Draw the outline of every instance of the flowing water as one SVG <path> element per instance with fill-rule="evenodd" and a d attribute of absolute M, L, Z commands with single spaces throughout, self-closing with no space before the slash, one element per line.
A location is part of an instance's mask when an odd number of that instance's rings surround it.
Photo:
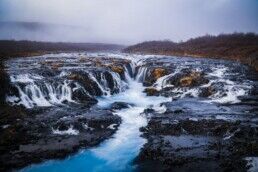
<path fill-rule="evenodd" d="M 114 111 L 115 114 L 122 118 L 122 122 L 115 134 L 109 139 L 97 146 L 93 148 L 82 150 L 77 154 L 69 157 L 63 160 L 51 160 L 40 164 L 32 165 L 21 170 L 26 172 L 39 171 L 45 172 L 60 171 L 68 172 L 77 171 L 134 171 L 135 167 L 132 162 L 136 158 L 146 141 L 141 135 L 140 128 L 147 125 L 147 119 L 144 110 L 150 108 L 159 113 L 164 113 L 167 109 L 160 103 L 169 102 L 173 99 L 183 98 L 188 96 L 198 98 L 202 89 L 214 85 L 218 87 L 217 92 L 205 99 L 199 100 L 208 103 L 237 103 L 241 101 L 238 97 L 248 95 L 254 86 L 253 82 L 244 76 L 239 75 L 237 79 L 234 77 L 236 70 L 240 65 L 236 63 L 212 60 L 195 60 L 188 58 L 163 57 L 134 55 L 130 56 L 123 54 L 94 54 L 86 55 L 103 59 L 102 63 L 109 64 L 115 60 L 122 65 L 125 72 L 124 77 L 115 72 L 108 70 L 104 67 L 96 67 L 96 61 L 92 62 L 91 58 L 83 59 L 81 54 L 76 53 L 74 54 L 68 54 L 48 55 L 26 59 L 10 60 L 7 64 L 11 80 L 15 88 L 10 94 L 6 100 L 11 104 L 22 105 L 27 108 L 57 106 L 71 106 L 96 98 L 98 108 L 109 108 L 114 102 L 124 102 L 129 104 L 129 108 Z M 166 67 L 172 69 L 168 74 L 155 81 L 152 86 L 158 90 L 172 86 L 169 79 L 179 73 L 185 68 L 191 68 L 197 71 L 204 71 L 210 81 L 198 87 L 182 88 L 173 87 L 171 92 L 178 94 L 165 97 L 163 96 L 146 96 L 144 82 L 150 75 L 151 68 L 161 62 L 161 67 Z M 45 67 L 45 63 L 53 64 L 60 63 L 62 59 L 62 64 L 56 70 Z M 82 77 L 86 78 L 93 87 L 87 87 L 83 85 Z M 248 72 L 246 67 L 240 67 L 244 72 Z M 18 69 L 12 66 L 19 65 Z M 77 94 L 85 96 L 84 97 L 76 96 Z M 128 63 L 124 64 L 125 59 Z M 52 66 L 54 69 L 58 66 Z"/>
<path fill-rule="evenodd" d="M 136 157 L 144 143 L 147 141 L 139 135 L 141 135 L 139 128 L 145 126 L 147 122 L 146 118 L 141 114 L 146 107 L 151 107 L 155 109 L 159 112 L 164 112 L 162 107 L 160 107 L 160 103 L 170 100 L 168 98 L 158 97 L 147 97 L 143 92 L 144 87 L 137 81 L 131 78 L 127 78 L 128 83 L 129 87 L 126 91 L 116 95 L 108 97 L 99 98 L 98 106 L 105 108 L 115 102 L 126 102 L 132 105 L 127 109 L 119 110 L 114 113 L 122 118 L 122 123 L 118 130 L 112 138 L 106 141 L 99 146 L 95 148 L 88 150 L 80 152 L 78 155 L 70 157 L 65 160 L 61 161 L 51 161 L 40 165 L 36 165 L 23 170 L 21 171 L 65 171 L 69 172 L 74 171 L 133 171 L 134 167 L 131 163 L 134 158 Z"/>

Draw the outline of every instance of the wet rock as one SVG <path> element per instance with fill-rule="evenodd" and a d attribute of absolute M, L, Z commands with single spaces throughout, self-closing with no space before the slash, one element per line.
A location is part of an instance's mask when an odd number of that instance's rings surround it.
<path fill-rule="evenodd" d="M 17 115 L 17 110 L 12 114 L 7 114 L 13 117 L 8 121 L 0 121 L 1 124 L 9 124 L 9 127 L 0 128 L 0 164 L 1 162 L 0 170 L 3 171 L 14 170 L 23 167 L 32 163 L 38 163 L 44 161 L 45 159 L 64 158 L 69 155 L 76 152 L 81 148 L 94 146 L 108 138 L 114 133 L 121 122 L 121 119 L 108 110 L 92 109 L 90 110 L 82 106 L 70 108 L 69 107 L 60 109 L 56 108 L 44 109 L 38 111 L 32 110 L 23 114 L 25 116 Z"/>
<path fill-rule="evenodd" d="M 210 81 L 209 80 L 205 78 L 203 73 L 198 72 L 194 71 L 183 70 L 182 72 L 177 74 L 170 78 L 167 82 L 170 84 L 174 85 L 176 87 L 192 87 L 199 86 L 205 84 L 206 84 Z"/>
<path fill-rule="evenodd" d="M 108 87 L 111 91 L 111 94 L 118 93 L 119 91 L 119 89 L 117 89 L 116 84 L 113 77 L 111 73 L 106 71 L 105 73 L 104 71 L 104 75 L 107 82 Z"/>
<path fill-rule="evenodd" d="M 146 96 L 159 96 L 159 91 L 155 88 L 151 87 L 149 88 L 145 88 L 144 92 L 148 95 Z"/>
<path fill-rule="evenodd" d="M 215 92 L 215 90 L 210 86 L 208 87 L 202 88 L 199 94 L 200 97 L 208 97 L 214 94 Z"/>
<path fill-rule="evenodd" d="M 90 78 L 89 74 L 85 73 L 74 72 L 68 76 L 67 77 L 68 79 L 73 80 L 78 82 L 82 85 L 85 90 L 93 96 L 101 96 L 103 94 L 101 90 L 96 82 Z"/>
<path fill-rule="evenodd" d="M 244 158 L 258 155 L 258 136 L 257 121 L 251 119 L 252 114 L 248 117 L 246 113 L 241 113 L 241 107 L 235 108 L 235 106 L 228 106 L 225 108 L 215 104 L 205 103 L 195 98 L 182 98 L 175 101 L 163 103 L 161 104 L 167 108 L 166 112 L 161 114 L 154 111 L 149 111 L 147 116 L 148 120 L 148 125 L 140 129 L 147 141 L 135 161 L 139 165 L 139 169 L 145 169 L 148 163 L 153 161 L 151 169 L 158 169 L 161 171 L 187 171 L 191 170 L 200 171 L 204 170 L 215 171 L 246 171 L 247 167 Z"/>
<path fill-rule="evenodd" d="M 111 66 L 111 69 L 112 71 L 117 73 L 121 75 L 122 74 L 124 74 L 124 68 L 120 66 Z"/>
<path fill-rule="evenodd" d="M 157 80 L 158 79 L 161 77 L 162 77 L 168 74 L 168 73 L 167 69 L 163 68 L 156 68 L 152 69 L 152 67 L 148 67 L 150 68 L 146 67 L 149 69 L 146 71 L 150 71 L 150 74 L 145 76 L 147 78 L 143 78 L 143 82 L 144 86 L 150 86 L 154 84 Z M 149 72 L 145 73 L 148 74 L 148 73 Z M 149 63 L 148 65 L 150 65 Z"/>
<path fill-rule="evenodd" d="M 111 105 L 111 109 L 117 110 L 129 108 L 130 106 L 134 106 L 133 105 L 125 102 L 116 102 Z"/>
<path fill-rule="evenodd" d="M 166 75 L 167 75 L 167 70 L 162 68 L 157 68 L 153 70 L 151 74 L 151 77 L 155 77 L 154 78 L 156 81 L 157 79 Z"/>
<path fill-rule="evenodd" d="M 97 102 L 97 101 L 94 97 L 90 96 L 82 89 L 77 89 L 73 91 L 72 96 L 72 100 L 76 100 L 74 101 L 85 104 L 90 106 L 96 104 Z"/>
<path fill-rule="evenodd" d="M 6 95 L 8 91 L 10 86 L 10 82 L 9 78 L 4 69 L 4 64 L 3 66 L 1 59 L 0 61 L 0 81 L 1 85 L 0 94 L 0 106 L 4 104 L 5 104 Z"/>
<path fill-rule="evenodd" d="M 144 109 L 144 112 L 142 112 L 146 114 L 155 112 L 155 110 L 151 108 L 148 108 Z"/>

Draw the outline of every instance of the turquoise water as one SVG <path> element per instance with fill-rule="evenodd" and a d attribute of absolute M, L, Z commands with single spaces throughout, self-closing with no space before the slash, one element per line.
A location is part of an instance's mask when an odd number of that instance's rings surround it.
<path fill-rule="evenodd" d="M 106 171 L 110 172 L 123 171 L 134 171 L 135 167 L 132 163 L 133 159 L 138 155 L 141 148 L 144 144 L 146 140 L 140 136 L 141 134 L 139 130 L 140 127 L 147 125 L 147 120 L 145 116 L 141 114 L 145 108 L 150 107 L 150 106 L 158 111 L 164 111 L 164 108 L 159 106 L 159 104 L 169 99 L 166 98 L 158 97 L 146 97 L 143 92 L 144 88 L 142 84 L 132 79 L 128 78 L 129 89 L 121 93 L 114 96 L 100 98 L 98 104 L 100 107 L 104 107 L 108 106 L 114 102 L 127 102 L 134 105 L 132 107 L 114 112 L 122 118 L 122 123 L 113 137 L 105 141 L 97 147 L 82 151 L 74 156 L 71 156 L 63 160 L 58 160 L 48 161 L 37 165 L 33 165 L 21 170 L 23 172 L 70 172 L 76 172 L 80 171 L 89 172 L 99 172 Z"/>

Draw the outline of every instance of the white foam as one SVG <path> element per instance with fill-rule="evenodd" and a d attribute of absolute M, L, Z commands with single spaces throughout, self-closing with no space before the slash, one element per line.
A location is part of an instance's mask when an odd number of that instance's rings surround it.
<path fill-rule="evenodd" d="M 211 76 L 214 76 L 219 78 L 223 77 L 226 72 L 228 69 L 227 67 L 223 66 L 218 66 L 220 67 L 215 67 L 213 68 L 213 72 L 212 72 L 207 75 Z"/>
<path fill-rule="evenodd" d="M 169 87 L 174 85 L 171 85 L 167 84 L 167 80 L 178 73 L 180 71 L 178 67 L 175 72 L 169 74 L 159 78 L 158 77 L 157 81 L 152 85 L 159 90 L 160 90 L 165 87 Z"/>
<path fill-rule="evenodd" d="M 156 105 L 156 107 L 155 105 L 153 109 L 158 113 L 162 113 L 166 112 L 167 109 L 165 105 L 159 106 Z"/>
<path fill-rule="evenodd" d="M 229 85 L 225 85 L 223 89 L 223 90 L 220 91 L 209 97 L 213 100 L 205 101 L 207 102 L 224 103 L 237 103 L 241 101 L 237 98 L 241 96 L 247 95 L 248 92 L 251 87 L 247 86 Z"/>
<path fill-rule="evenodd" d="M 107 107 L 115 102 L 126 102 L 130 104 L 134 104 L 135 105 L 126 109 L 119 110 L 114 113 L 122 118 L 122 123 L 119 127 L 119 129 L 112 138 L 103 143 L 103 145 L 95 149 L 92 149 L 93 154 L 101 159 L 105 159 L 107 162 L 107 164 L 112 164 L 112 167 L 119 168 L 119 167 L 124 168 L 128 162 L 130 162 L 138 153 L 140 149 L 146 141 L 144 138 L 140 137 L 141 133 L 138 129 L 147 125 L 147 120 L 145 116 L 140 114 L 148 107 L 151 107 L 159 112 L 163 112 L 166 110 L 164 106 L 160 106 L 160 103 L 172 100 L 171 99 L 162 97 L 153 97 L 147 96 L 143 92 L 144 88 L 142 84 L 136 81 L 138 80 L 129 79 L 129 88 L 125 91 L 113 96 L 108 97 L 104 97 L 97 99 L 99 100 L 98 105 L 102 107 Z M 111 128 L 115 128 L 112 125 Z M 118 169 L 121 171 L 124 169 Z"/>
<path fill-rule="evenodd" d="M 113 130 L 114 130 L 117 125 L 118 124 L 112 124 L 110 125 L 106 128 Z"/>
<path fill-rule="evenodd" d="M 247 166 L 251 167 L 248 169 L 248 172 L 257 172 L 258 170 L 258 157 L 248 157 L 244 159 L 248 162 L 247 165 Z"/>
<path fill-rule="evenodd" d="M 31 83 L 35 81 L 35 80 L 39 80 L 44 78 L 43 77 L 35 74 L 31 75 L 33 74 L 21 74 L 17 75 L 11 75 L 10 78 L 11 82 L 16 83 L 14 82 L 25 83 Z"/>

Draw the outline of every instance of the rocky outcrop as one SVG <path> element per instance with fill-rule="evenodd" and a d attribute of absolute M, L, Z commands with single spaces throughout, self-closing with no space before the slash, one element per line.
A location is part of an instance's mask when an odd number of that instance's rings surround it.
<path fill-rule="evenodd" d="M 148 75 L 144 76 L 147 78 L 144 78 L 143 84 L 146 86 L 150 86 L 155 83 L 158 79 L 168 74 L 168 70 L 166 68 L 158 67 L 153 67 L 148 65 L 152 65 L 150 64 L 146 64 L 146 66 L 145 67 L 149 69 L 146 71 L 150 71 L 149 73 L 145 73 Z"/>
<path fill-rule="evenodd" d="M 9 85 L 10 83 L 9 78 L 6 73 L 4 69 L 4 65 L 2 61 L 0 59 L 0 81 L 1 85 L 0 94 L 0 105 L 6 104 L 5 103 L 5 98 L 8 91 L 10 85 Z"/>
<path fill-rule="evenodd" d="M 121 66 L 110 66 L 112 71 L 117 73 L 121 75 L 124 74 L 124 68 Z"/>
<path fill-rule="evenodd" d="M 90 95 L 95 96 L 99 96 L 103 95 L 103 93 L 96 82 L 95 82 L 90 78 L 89 74 L 85 73 L 77 72 L 73 72 L 72 74 L 68 75 L 67 79 L 73 80 L 79 83 L 83 86 L 85 90 L 87 90 Z"/>
<path fill-rule="evenodd" d="M 132 104 L 127 103 L 125 102 L 115 102 L 111 105 L 111 109 L 114 110 L 119 110 L 128 108 L 134 105 Z"/>
<path fill-rule="evenodd" d="M 157 68 L 153 69 L 153 71 L 151 73 L 151 78 L 152 76 L 155 80 L 159 79 L 159 78 L 164 76 L 167 75 L 167 70 L 163 68 Z"/>
<path fill-rule="evenodd" d="M 188 100 L 177 100 L 179 101 L 168 102 L 164 104 L 167 108 L 166 112 L 161 114 L 150 111 L 145 112 L 149 119 L 148 126 L 141 128 L 144 136 L 148 141 L 142 149 L 139 155 L 135 161 L 138 165 L 138 170 L 143 171 L 148 171 L 151 169 L 157 169 L 161 171 L 200 171 L 208 169 L 212 171 L 246 171 L 248 167 L 246 165 L 245 157 L 258 154 L 257 129 L 254 121 L 247 123 L 244 122 L 247 118 L 245 113 L 240 115 L 241 109 L 240 106 L 237 113 L 233 107 L 226 107 L 232 110 L 230 114 L 234 114 L 234 120 L 230 120 L 216 119 L 216 115 L 220 114 L 226 118 L 227 114 L 222 115 L 223 113 L 222 107 L 218 108 L 214 105 L 211 105 L 204 103 Z M 245 120 L 241 120 L 241 115 L 245 115 Z M 248 105 L 249 110 L 253 108 Z"/>
<path fill-rule="evenodd" d="M 150 87 L 148 88 L 147 88 L 143 91 L 145 92 L 147 96 L 159 96 L 159 92 L 156 88 Z"/>
<path fill-rule="evenodd" d="M 199 86 L 205 84 L 206 84 L 210 81 L 209 80 L 205 78 L 203 73 L 189 70 L 184 70 L 177 74 L 176 74 L 167 81 L 170 84 L 174 85 L 176 87 L 192 87 Z"/>
<path fill-rule="evenodd" d="M 96 145 L 108 138 L 114 133 L 121 122 L 119 117 L 114 115 L 108 110 L 93 109 L 89 110 L 87 107 L 81 106 L 70 108 L 69 107 L 60 109 L 55 108 L 45 109 L 31 110 L 24 113 L 19 113 L 19 110 L 15 107 L 13 107 L 0 114 L 1 121 L 0 122 L 0 139 L 0 170 L 3 171 L 14 169 L 13 170 L 23 167 L 32 163 L 38 163 L 44 161 L 45 159 L 64 158 L 68 155 L 75 153 L 81 148 L 91 147 Z M 112 128 L 108 127 L 112 124 Z"/>

